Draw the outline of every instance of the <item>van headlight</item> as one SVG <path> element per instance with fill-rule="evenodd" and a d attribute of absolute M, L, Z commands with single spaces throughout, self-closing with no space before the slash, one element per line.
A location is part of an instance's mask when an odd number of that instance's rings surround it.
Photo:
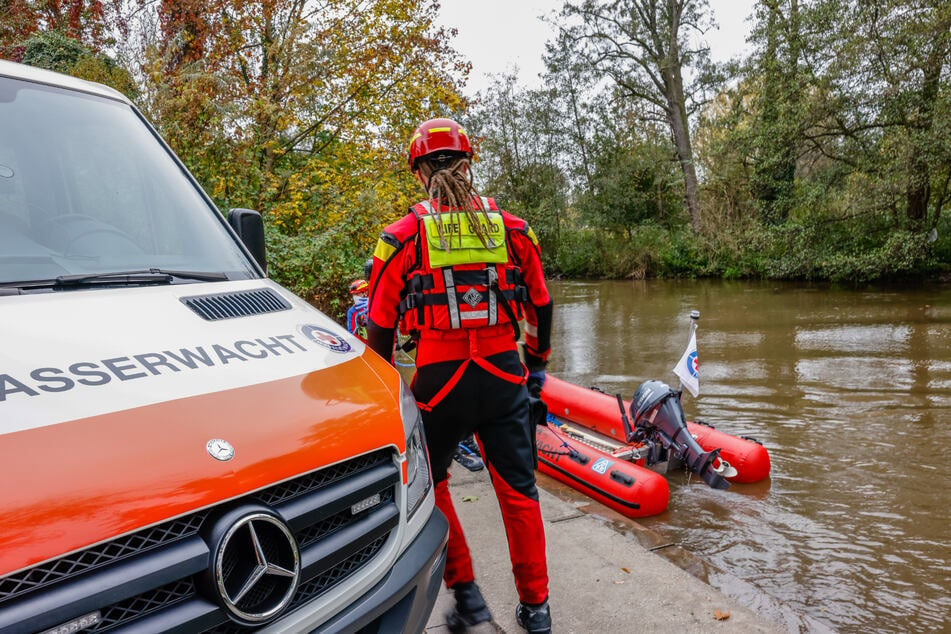
<path fill-rule="evenodd" d="M 407 470 L 407 487 L 406 491 L 407 507 L 407 519 L 411 518 L 426 496 L 432 485 L 428 456 L 421 416 L 414 396 L 404 381 L 401 385 L 400 406 L 406 441 L 405 457 Z"/>

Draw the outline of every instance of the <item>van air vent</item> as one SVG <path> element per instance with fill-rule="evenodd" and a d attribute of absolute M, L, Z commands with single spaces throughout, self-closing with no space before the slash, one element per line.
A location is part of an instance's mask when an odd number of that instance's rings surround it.
<path fill-rule="evenodd" d="M 199 296 L 183 297 L 181 301 L 204 319 L 212 321 L 281 311 L 291 309 L 291 305 L 283 298 L 272 290 L 267 288 L 260 288 L 247 291 L 233 292 Z"/>

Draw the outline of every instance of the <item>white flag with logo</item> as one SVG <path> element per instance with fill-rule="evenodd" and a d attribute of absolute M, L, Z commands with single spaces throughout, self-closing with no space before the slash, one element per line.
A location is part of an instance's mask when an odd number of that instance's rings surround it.
<path fill-rule="evenodd" d="M 699 369 L 695 329 L 693 329 L 686 349 L 683 355 L 673 369 L 673 371 L 680 379 L 683 386 L 696 398 L 699 393 Z"/>

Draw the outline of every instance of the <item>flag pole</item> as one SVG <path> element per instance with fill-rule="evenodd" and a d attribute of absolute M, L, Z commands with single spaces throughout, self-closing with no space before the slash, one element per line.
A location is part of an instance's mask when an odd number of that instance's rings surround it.
<path fill-rule="evenodd" d="M 697 328 L 700 315 L 700 310 L 691 310 L 689 317 L 690 317 L 690 326 L 688 330 L 688 340 L 687 342 L 688 346 Z M 683 380 L 678 375 L 679 383 L 679 390 L 682 394 L 684 390 Z"/>

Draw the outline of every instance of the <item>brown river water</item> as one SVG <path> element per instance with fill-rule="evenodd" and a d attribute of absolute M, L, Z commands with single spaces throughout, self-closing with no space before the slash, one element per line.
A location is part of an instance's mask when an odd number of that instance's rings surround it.
<path fill-rule="evenodd" d="M 689 420 L 700 419 L 727 433 L 756 437 L 769 451 L 772 467 L 770 480 L 717 491 L 682 473 L 669 474 L 670 504 L 666 513 L 636 522 L 707 564 L 699 576 L 790 631 L 893 632 L 951 631 L 951 286 L 846 289 L 778 283 L 649 280 L 598 282 L 553 281 L 548 284 L 556 303 L 551 374 L 630 399 L 640 382 L 656 378 L 678 388 L 672 369 L 686 347 L 691 310 L 700 310 L 697 334 L 701 394 L 695 399 L 684 392 L 684 409 Z"/>

